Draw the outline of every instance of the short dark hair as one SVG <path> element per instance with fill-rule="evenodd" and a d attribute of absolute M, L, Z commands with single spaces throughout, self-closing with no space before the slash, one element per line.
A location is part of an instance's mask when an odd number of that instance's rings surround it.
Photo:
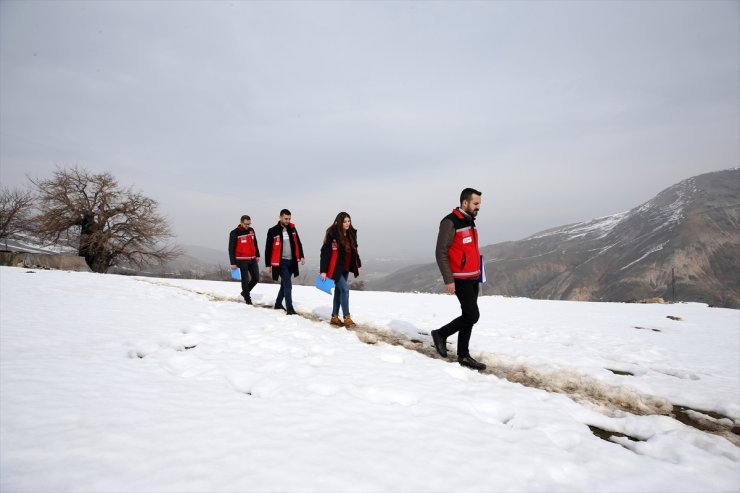
<path fill-rule="evenodd" d="M 461 205 L 463 201 L 469 201 L 474 194 L 477 195 L 481 196 L 482 192 L 472 188 L 466 188 L 461 192 L 460 197 L 460 203 Z"/>
<path fill-rule="evenodd" d="M 287 209 L 282 209 L 280 213 L 280 216 L 288 215 L 292 215 L 290 211 Z"/>
<path fill-rule="evenodd" d="M 243 222 L 245 220 L 250 220 L 251 222 L 251 217 L 248 215 L 242 215 L 240 221 L 241 222 Z"/>

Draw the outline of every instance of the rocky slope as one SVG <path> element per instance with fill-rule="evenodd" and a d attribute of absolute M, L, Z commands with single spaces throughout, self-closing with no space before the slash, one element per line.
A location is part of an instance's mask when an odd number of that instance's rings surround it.
<path fill-rule="evenodd" d="M 740 307 L 740 168 L 701 175 L 685 180 L 665 190 L 649 201 L 627 212 L 548 230 L 518 241 L 486 246 L 481 249 L 486 261 L 488 280 L 483 293 L 546 299 L 605 301 L 629 301 L 657 297 L 673 300 L 674 280 L 676 301 L 697 301 L 725 307 Z M 442 287 L 436 264 L 426 264 L 405 269 L 371 284 L 368 289 L 440 292 Z"/>

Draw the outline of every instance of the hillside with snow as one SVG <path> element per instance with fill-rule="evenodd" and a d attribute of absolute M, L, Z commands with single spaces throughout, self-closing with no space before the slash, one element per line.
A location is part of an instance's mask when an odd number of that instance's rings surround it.
<path fill-rule="evenodd" d="M 676 300 L 701 302 L 727 307 L 740 307 L 740 168 L 691 177 L 663 191 L 647 202 L 629 211 L 543 231 L 522 240 L 481 247 L 490 284 L 484 293 L 545 299 L 619 302 L 657 297 L 672 301 L 675 289 Z M 371 284 L 371 288 L 398 291 L 436 292 L 440 290 L 438 267 L 434 263 L 410 267 Z"/>
<path fill-rule="evenodd" d="M 333 329 L 328 323 L 332 297 L 311 287 L 293 287 L 297 317 L 272 308 L 278 285 L 259 284 L 252 298 L 264 307 L 241 304 L 238 283 L 147 278 L 1 267 L 0 272 L 0 491 L 7 492 L 94 491 L 99 492 L 308 491 L 737 492 L 740 486 L 740 311 L 695 304 L 649 305 L 545 301 L 491 296 L 480 298 L 481 316 L 471 339 L 472 355 L 490 366 L 484 373 L 463 368 L 454 361 L 455 339 L 448 340 L 451 357 L 445 361 L 432 350 L 429 332 L 460 313 L 455 296 L 352 291 L 350 302 L 357 329 Z"/>

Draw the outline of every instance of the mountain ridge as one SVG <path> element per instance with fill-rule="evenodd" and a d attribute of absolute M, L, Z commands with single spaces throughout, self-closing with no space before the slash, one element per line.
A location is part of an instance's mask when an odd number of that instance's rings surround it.
<path fill-rule="evenodd" d="M 488 279 L 483 293 L 534 298 L 588 301 L 629 301 L 657 297 L 672 300 L 675 280 L 676 300 L 693 301 L 734 308 L 740 307 L 740 169 L 734 168 L 688 178 L 664 190 L 648 201 L 628 211 L 544 230 L 522 239 L 482 247 Z M 407 268 L 370 284 L 369 289 L 440 292 L 442 288 L 436 264 L 430 263 Z"/>

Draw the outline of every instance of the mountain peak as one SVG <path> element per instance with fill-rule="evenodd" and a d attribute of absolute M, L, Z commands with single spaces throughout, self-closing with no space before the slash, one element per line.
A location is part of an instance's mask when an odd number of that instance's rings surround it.
<path fill-rule="evenodd" d="M 740 168 L 733 168 L 686 179 L 664 190 L 648 201 L 628 211 L 546 230 L 521 240 L 482 247 L 489 280 L 484 293 L 538 298 L 602 301 L 623 301 L 656 297 L 672 299 L 674 279 L 677 299 L 740 308 Z M 436 265 L 430 264 L 421 268 L 391 276 L 373 286 L 392 290 L 441 291 Z"/>

